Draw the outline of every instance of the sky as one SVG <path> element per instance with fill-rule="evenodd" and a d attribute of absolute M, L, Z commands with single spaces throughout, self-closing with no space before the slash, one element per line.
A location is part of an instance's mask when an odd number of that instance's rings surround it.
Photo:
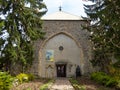
<path fill-rule="evenodd" d="M 83 4 L 89 4 L 91 3 L 86 0 L 44 0 L 42 1 L 46 4 L 48 11 L 46 14 L 47 15 L 53 13 L 57 11 L 59 11 L 59 9 L 60 5 L 62 7 L 62 11 L 64 11 L 70 13 L 74 15 L 86 17 L 87 16 L 84 11 Z"/>

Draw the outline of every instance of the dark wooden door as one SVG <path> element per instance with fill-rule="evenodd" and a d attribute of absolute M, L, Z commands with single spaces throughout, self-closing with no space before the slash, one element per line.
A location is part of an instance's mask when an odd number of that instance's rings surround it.
<path fill-rule="evenodd" d="M 66 77 L 66 66 L 67 65 L 63 64 L 58 65 L 60 64 L 56 65 L 57 71 L 57 77 Z"/>

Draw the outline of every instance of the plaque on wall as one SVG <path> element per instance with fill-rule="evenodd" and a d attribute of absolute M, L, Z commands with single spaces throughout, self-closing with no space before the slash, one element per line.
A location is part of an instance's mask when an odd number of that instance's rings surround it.
<path fill-rule="evenodd" d="M 54 50 L 47 50 L 46 53 L 46 61 L 54 61 Z"/>

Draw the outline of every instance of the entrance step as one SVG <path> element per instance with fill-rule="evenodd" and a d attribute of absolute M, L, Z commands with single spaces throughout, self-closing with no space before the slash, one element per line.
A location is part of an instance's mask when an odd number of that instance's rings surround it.
<path fill-rule="evenodd" d="M 50 90 L 75 90 L 67 78 L 57 78 L 55 82 L 51 87 Z"/>

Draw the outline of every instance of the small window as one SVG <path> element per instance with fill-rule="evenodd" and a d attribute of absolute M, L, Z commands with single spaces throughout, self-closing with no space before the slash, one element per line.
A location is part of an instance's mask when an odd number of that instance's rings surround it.
<path fill-rule="evenodd" d="M 63 51 L 64 47 L 63 49 L 63 46 L 60 46 L 59 49 L 61 51 Z"/>

